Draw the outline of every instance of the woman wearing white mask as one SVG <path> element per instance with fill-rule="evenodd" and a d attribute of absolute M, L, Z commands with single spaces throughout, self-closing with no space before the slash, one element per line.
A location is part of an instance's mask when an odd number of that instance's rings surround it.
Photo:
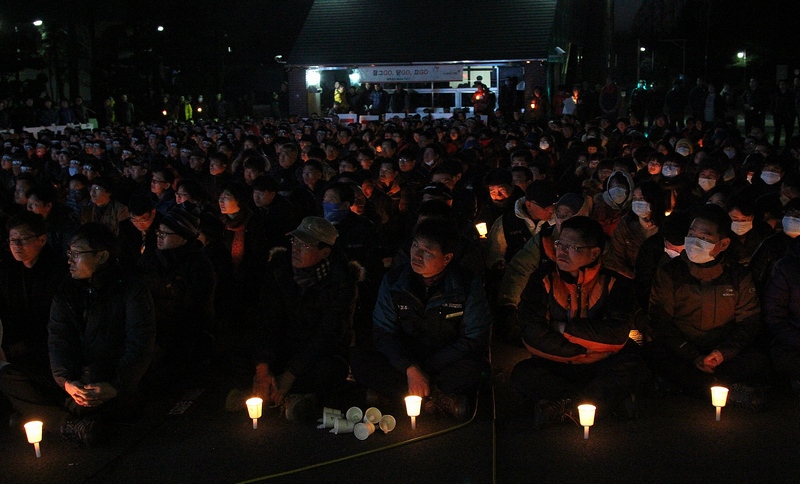
<path fill-rule="evenodd" d="M 760 296 L 776 262 L 789 253 L 790 248 L 800 233 L 800 197 L 787 202 L 784 208 L 784 215 L 782 219 L 782 229 L 766 238 L 756 250 L 751 259 L 749 266 L 755 284 Z"/>
<path fill-rule="evenodd" d="M 604 187 L 604 191 L 594 196 L 594 205 L 591 216 L 600 223 L 607 236 L 611 237 L 619 221 L 624 210 L 629 207 L 634 185 L 632 176 L 627 171 L 614 171 L 606 180 Z"/>
<path fill-rule="evenodd" d="M 751 181 L 756 190 L 755 196 L 760 196 L 772 193 L 779 192 L 781 187 L 781 181 L 784 175 L 784 168 L 780 161 L 775 157 L 765 157 L 761 170 L 756 172 L 752 178 Z"/>
<path fill-rule="evenodd" d="M 659 228 L 665 217 L 665 198 L 663 190 L 654 182 L 648 181 L 635 188 L 633 192 L 630 210 L 623 215 L 612 236 L 610 249 L 604 261 L 605 266 L 629 278 L 634 278 L 635 272 L 635 264 L 641 245 L 645 240 L 658 232 Z"/>
<path fill-rule="evenodd" d="M 706 203 L 713 194 L 721 188 L 722 178 L 722 168 L 716 160 L 708 159 L 700 163 L 697 169 L 698 173 L 696 182 L 692 187 L 687 186 L 679 192 L 675 210 L 688 210 L 692 208 Z"/>
<path fill-rule="evenodd" d="M 688 179 L 683 172 L 685 163 L 681 156 L 674 153 L 664 156 L 661 172 L 661 176 L 657 180 L 661 188 L 667 192 L 667 212 L 673 212 L 677 204 L 678 194 L 683 191 Z"/>
<path fill-rule="evenodd" d="M 764 239 L 771 235 L 774 231 L 767 223 L 756 218 L 757 206 L 750 190 L 746 189 L 728 199 L 725 208 L 732 220 L 731 227 L 732 236 L 729 251 L 729 257 L 743 265 L 748 266 L 752 256 Z"/>

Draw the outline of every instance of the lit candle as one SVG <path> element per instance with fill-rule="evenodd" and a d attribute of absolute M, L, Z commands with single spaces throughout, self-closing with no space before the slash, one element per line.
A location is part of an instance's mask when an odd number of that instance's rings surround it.
<path fill-rule="evenodd" d="M 725 406 L 727 401 L 728 392 L 729 392 L 728 388 L 720 386 L 711 387 L 712 403 L 716 410 L 716 421 L 720 421 L 721 417 L 721 408 Z"/>
<path fill-rule="evenodd" d="M 593 425 L 595 416 L 596 406 L 589 404 L 583 404 L 578 406 L 580 425 L 584 426 L 584 439 L 589 439 L 589 428 Z"/>
<path fill-rule="evenodd" d="M 405 397 L 405 401 L 407 409 L 407 414 L 411 419 L 412 429 L 416 429 L 416 418 L 420 413 L 421 402 L 422 398 L 420 396 L 413 395 Z"/>
<path fill-rule="evenodd" d="M 485 222 L 482 222 L 475 225 L 476 229 L 478 232 L 480 237 L 485 239 L 488 232 L 487 225 Z"/>
<path fill-rule="evenodd" d="M 42 439 L 42 431 L 43 423 L 40 421 L 32 421 L 25 424 L 24 426 L 26 433 L 28 442 L 34 445 L 36 457 L 39 458 L 41 457 L 40 445 L 39 444 Z"/>
<path fill-rule="evenodd" d="M 258 425 L 258 418 L 260 418 L 262 414 L 262 406 L 263 402 L 261 398 L 255 397 L 247 400 L 246 403 L 248 410 L 249 415 L 253 422 L 253 429 L 257 429 Z"/>

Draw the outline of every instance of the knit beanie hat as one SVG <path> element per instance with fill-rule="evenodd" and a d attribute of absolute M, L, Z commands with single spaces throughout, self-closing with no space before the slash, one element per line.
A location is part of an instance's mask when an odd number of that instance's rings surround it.
<path fill-rule="evenodd" d="M 197 238 L 200 224 L 199 218 L 181 207 L 175 207 L 165 214 L 161 222 L 164 225 L 186 240 L 193 240 Z"/>

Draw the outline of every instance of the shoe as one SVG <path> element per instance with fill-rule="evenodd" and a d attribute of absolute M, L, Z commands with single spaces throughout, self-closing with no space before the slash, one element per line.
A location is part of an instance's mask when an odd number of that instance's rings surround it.
<path fill-rule="evenodd" d="M 316 394 L 310 393 L 305 394 L 289 394 L 284 399 L 283 405 L 286 418 L 291 421 L 298 422 L 305 422 L 310 420 L 317 414 L 316 409 Z"/>
<path fill-rule="evenodd" d="M 98 445 L 100 441 L 98 429 L 97 420 L 93 417 L 88 417 L 78 418 L 67 420 L 62 424 L 60 429 L 62 438 L 68 441 L 72 441 L 90 448 Z"/>
<path fill-rule="evenodd" d="M 424 408 L 426 412 L 438 418 L 450 416 L 460 420 L 467 418 L 470 413 L 469 399 L 466 395 L 458 394 L 447 395 L 439 391 L 434 391 L 430 397 L 424 404 Z"/>
<path fill-rule="evenodd" d="M 537 430 L 542 428 L 549 423 L 558 423 L 568 421 L 576 422 L 574 406 L 571 399 L 564 398 L 556 401 L 546 400 L 540 400 L 534 410 L 534 417 L 533 428 Z"/>
<path fill-rule="evenodd" d="M 246 408 L 246 401 L 252 392 L 242 389 L 235 388 L 230 390 L 226 397 L 225 406 L 225 410 L 229 412 L 237 412 Z"/>
<path fill-rule="evenodd" d="M 765 397 L 763 389 L 759 387 L 754 387 L 741 383 L 735 383 L 730 386 L 727 402 L 733 406 L 735 406 L 752 409 L 756 411 L 762 411 L 765 406 Z"/>

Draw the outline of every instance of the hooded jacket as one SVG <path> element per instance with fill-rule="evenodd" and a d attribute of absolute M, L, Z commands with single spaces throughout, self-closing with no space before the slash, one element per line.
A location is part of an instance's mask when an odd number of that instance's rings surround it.
<path fill-rule="evenodd" d="M 623 211 L 630 206 L 635 186 L 632 175 L 626 171 L 616 170 L 605 180 L 603 192 L 594 196 L 594 206 L 591 217 L 598 221 L 601 225 L 605 234 L 612 238 L 614 230 L 619 222 Z M 623 203 L 618 204 L 611 199 L 609 192 L 609 181 L 618 174 L 622 174 L 627 184 L 628 195 Z"/>

